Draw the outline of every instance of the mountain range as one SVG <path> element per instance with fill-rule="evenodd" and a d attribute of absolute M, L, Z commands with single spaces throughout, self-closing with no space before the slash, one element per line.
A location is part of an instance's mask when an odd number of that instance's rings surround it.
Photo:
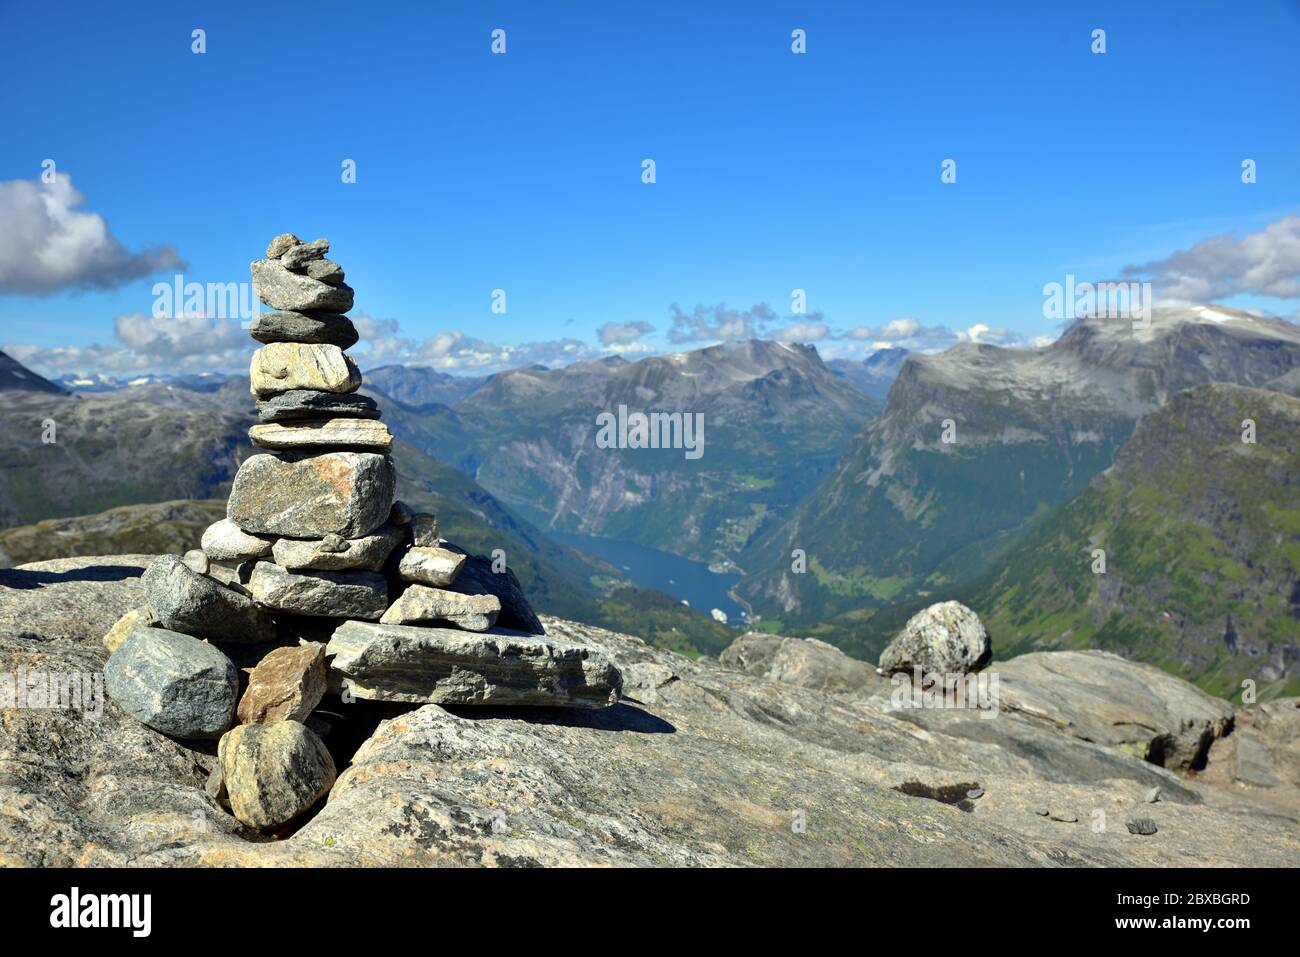
<path fill-rule="evenodd" d="M 617 356 L 555 368 L 532 367 L 493 375 L 452 406 L 400 406 L 388 420 L 395 436 L 459 468 L 541 529 L 615 538 L 730 568 L 750 539 L 777 521 L 828 474 L 849 440 L 879 409 L 878 403 L 831 372 L 811 346 L 751 340 L 629 362 Z M 697 414 L 704 420 L 704 452 L 698 460 L 687 458 L 682 449 L 597 448 L 598 416 L 619 411 Z M 426 395 L 427 369 L 396 386 L 400 393 Z M 369 385 L 378 394 L 395 382 L 381 377 Z"/>
<path fill-rule="evenodd" d="M 835 374 L 870 397 L 883 403 L 906 358 L 910 353 L 906 348 L 894 347 L 878 350 L 863 360 L 833 359 L 826 361 L 826 366 Z"/>
<path fill-rule="evenodd" d="M 907 357 L 881 414 L 859 432 L 831 475 L 782 522 L 751 542 L 739 562 L 748 573 L 739 592 L 777 629 L 796 627 L 817 631 L 866 656 L 883 638 L 867 623 L 881 606 L 933 598 L 981 572 L 1057 506 L 1082 492 L 1093 478 L 1110 466 L 1142 415 L 1158 407 L 1183 388 L 1218 381 L 1257 387 L 1278 383 L 1300 366 L 1300 328 L 1287 322 L 1218 307 L 1157 311 L 1145 329 L 1125 321 L 1097 318 L 1078 320 L 1053 344 L 1032 350 L 965 342 L 941 354 Z M 790 557 L 796 548 L 806 553 L 806 571 L 797 571 Z"/>
<path fill-rule="evenodd" d="M 872 660 L 913 611 L 934 601 L 957 596 L 981 613 L 1003 649 L 1101 647 L 1150 661 L 1223 694 L 1250 677 L 1272 694 L 1295 691 L 1300 617 L 1294 397 L 1300 393 L 1300 329 L 1288 322 L 1215 306 L 1157 311 L 1145 327 L 1103 317 L 1077 320 L 1052 345 L 1031 349 L 965 343 L 938 355 L 884 349 L 863 362 L 823 361 L 813 347 L 753 339 L 631 362 L 618 357 L 462 379 L 429 369 L 386 365 L 366 375 L 394 435 L 403 497 L 439 514 L 450 535 L 478 552 L 501 547 L 540 609 L 629 631 L 686 654 L 717 653 L 735 632 L 663 594 L 635 587 L 619 568 L 550 537 L 565 531 L 635 543 L 744 574 L 734 592 L 762 630 L 818 637 Z M 247 445 L 252 408 L 242 376 L 162 377 L 73 396 L 10 361 L 0 449 L 0 523 L 21 526 L 0 538 L 16 555 L 46 557 L 39 542 L 111 542 L 114 523 L 134 542 L 148 519 L 104 510 L 179 501 L 140 550 L 190 535 L 205 501 L 223 497 Z M 599 448 L 597 417 L 619 409 L 703 414 L 704 454 L 695 461 L 678 449 Z M 1258 442 L 1240 443 L 1241 422 L 1254 417 Z M 1107 552 L 1106 574 L 1090 570 L 1093 549 Z M 883 408 L 871 395 L 891 381 Z M 59 439 L 42 441 L 52 421 Z"/>

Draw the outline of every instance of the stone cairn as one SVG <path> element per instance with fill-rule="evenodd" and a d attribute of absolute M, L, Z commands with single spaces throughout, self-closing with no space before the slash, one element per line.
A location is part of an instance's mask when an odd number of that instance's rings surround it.
<path fill-rule="evenodd" d="M 603 707 L 616 702 L 622 679 L 612 661 L 581 645 L 548 639 L 512 573 L 441 540 L 434 514 L 414 512 L 395 498 L 397 479 L 390 434 L 373 399 L 357 394 L 362 376 L 346 350 L 359 340 L 348 312 L 355 298 L 325 239 L 305 243 L 285 232 L 251 266 L 254 291 L 274 312 L 257 315 L 250 332 L 259 343 L 249 372 L 260 421 L 249 430 L 250 441 L 263 451 L 244 460 L 234 480 L 226 517 L 204 531 L 200 550 L 155 559 L 142 576 L 146 604 L 126 614 L 107 635 L 106 691 L 124 712 L 157 731 L 182 740 L 220 739 L 207 792 L 248 827 L 274 832 L 305 813 L 329 793 L 337 777 L 328 719 L 313 713 L 327 693 L 340 695 L 342 708 L 356 698 L 417 704 Z"/>

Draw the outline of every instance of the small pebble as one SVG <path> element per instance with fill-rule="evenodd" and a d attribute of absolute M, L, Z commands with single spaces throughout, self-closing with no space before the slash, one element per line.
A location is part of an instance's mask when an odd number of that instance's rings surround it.
<path fill-rule="evenodd" d="M 966 797 L 973 800 L 982 797 L 985 792 L 980 788 L 974 788 L 966 792 Z"/>
<path fill-rule="evenodd" d="M 1132 834 L 1139 835 L 1152 835 L 1156 833 L 1158 829 L 1154 821 L 1148 818 L 1140 818 L 1131 820 L 1126 823 L 1127 830 Z"/>
<path fill-rule="evenodd" d="M 1161 789 L 1158 787 L 1154 787 L 1144 795 L 1144 803 L 1155 803 L 1160 800 L 1161 793 Z"/>
<path fill-rule="evenodd" d="M 1036 811 L 1037 815 L 1046 817 L 1050 815 L 1050 809 L 1041 809 L 1041 808 Z"/>
<path fill-rule="evenodd" d="M 185 552 L 182 561 L 195 572 L 202 575 L 208 574 L 210 566 L 210 560 L 206 553 L 201 550 L 196 549 Z"/>
<path fill-rule="evenodd" d="M 1050 820 L 1066 823 L 1077 823 L 1079 819 L 1076 814 L 1065 812 L 1053 812 L 1050 816 Z"/>

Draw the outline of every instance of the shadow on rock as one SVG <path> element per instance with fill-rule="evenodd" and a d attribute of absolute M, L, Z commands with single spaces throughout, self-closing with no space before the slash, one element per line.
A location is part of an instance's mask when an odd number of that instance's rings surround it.
<path fill-rule="evenodd" d="M 42 586 L 81 581 L 88 582 L 103 582 L 122 581 L 132 578 L 139 578 L 144 570 L 139 567 L 111 565 L 95 565 L 58 572 L 18 569 L 8 569 L 0 570 L 0 586 L 18 589 L 34 589 Z"/>
<path fill-rule="evenodd" d="M 597 709 L 542 707 L 504 707 L 443 705 L 445 709 L 459 717 L 473 720 L 486 719 L 508 719 L 525 721 L 531 723 L 609 731 L 627 731 L 649 734 L 669 734 L 677 732 L 675 726 L 665 720 L 646 711 L 620 702 L 607 708 Z"/>

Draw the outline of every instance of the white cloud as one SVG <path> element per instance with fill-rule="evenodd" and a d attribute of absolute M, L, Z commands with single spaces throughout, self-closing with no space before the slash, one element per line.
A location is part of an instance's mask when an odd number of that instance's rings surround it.
<path fill-rule="evenodd" d="M 27 294 L 48 294 L 61 289 L 110 289 L 162 270 L 183 269 L 185 265 L 172 246 L 155 247 L 135 253 L 129 252 L 112 234 L 101 215 L 76 209 L 85 202 L 67 174 L 59 173 L 51 183 L 23 180 L 0 182 L 0 292 Z"/>
<path fill-rule="evenodd" d="M 977 323 L 964 330 L 956 330 L 957 341 L 1001 345 L 1015 345 L 1025 342 L 1021 336 L 1003 327 L 991 327 L 982 323 Z"/>
<path fill-rule="evenodd" d="M 780 341 L 788 342 L 811 343 L 820 341 L 831 335 L 831 329 L 827 324 L 820 322 L 799 322 L 773 333 L 772 337 Z"/>
<path fill-rule="evenodd" d="M 1300 297 L 1300 216 L 1290 215 L 1269 224 L 1261 230 L 1236 238 L 1227 233 L 1202 241 L 1185 250 L 1178 250 L 1165 259 L 1124 267 L 1125 277 L 1151 279 L 1155 295 L 1164 301 L 1204 303 L 1244 294 L 1286 298 Z"/>
<path fill-rule="evenodd" d="M 143 357 L 166 360 L 232 352 L 251 352 L 255 345 L 239 321 L 198 316 L 185 316 L 166 318 L 134 314 L 117 317 L 114 321 L 115 336 L 129 350 Z"/>
<path fill-rule="evenodd" d="M 53 376 L 66 373 L 92 374 L 99 372 L 114 374 L 149 372 L 177 373 L 246 370 L 252 353 L 257 346 L 238 320 L 189 315 L 172 318 L 138 314 L 117 316 L 113 322 L 114 334 L 120 345 L 104 345 L 44 347 L 20 344 L 5 344 L 1 349 L 42 375 Z"/>
<path fill-rule="evenodd" d="M 630 322 L 606 322 L 595 331 L 599 342 L 612 351 L 641 351 L 641 348 L 632 348 L 636 347 L 649 348 L 647 344 L 637 342 L 656 330 L 649 322 L 639 320 Z"/>
<path fill-rule="evenodd" d="M 758 338 L 762 337 L 762 330 L 779 319 L 775 311 L 762 302 L 746 310 L 731 309 L 724 304 L 712 306 L 696 305 L 690 313 L 684 311 L 675 303 L 670 306 L 671 324 L 668 334 L 669 340 L 676 344 L 695 342 L 710 342 Z"/>

